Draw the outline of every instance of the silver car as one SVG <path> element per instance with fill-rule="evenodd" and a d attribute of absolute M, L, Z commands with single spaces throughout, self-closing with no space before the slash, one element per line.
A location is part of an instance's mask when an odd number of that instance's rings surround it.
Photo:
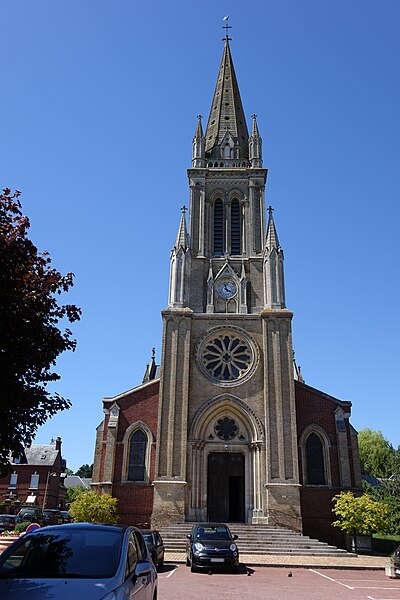
<path fill-rule="evenodd" d="M 44 527 L 23 536 L 0 555 L 0 598 L 14 600 L 51 600 L 77 599 L 94 600 L 157 600 L 157 572 L 150 558 L 141 533 L 136 528 L 82 523 L 72 523 L 63 525 Z"/>

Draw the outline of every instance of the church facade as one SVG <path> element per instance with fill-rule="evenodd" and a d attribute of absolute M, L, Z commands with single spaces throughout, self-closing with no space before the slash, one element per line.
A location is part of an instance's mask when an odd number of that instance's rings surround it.
<path fill-rule="evenodd" d="M 262 142 L 255 114 L 249 134 L 227 36 L 205 132 L 199 116 L 192 146 L 192 166 L 188 170 L 190 199 L 189 226 L 183 209 L 171 257 L 168 306 L 162 311 L 163 327 L 161 366 L 157 366 L 153 355 L 142 384 L 126 392 L 103 400 L 104 419 L 97 429 L 93 479 L 93 487 L 117 496 L 121 521 L 133 524 L 160 526 L 185 521 L 218 521 L 279 524 L 330 541 L 338 541 L 332 527 L 331 499 L 341 489 L 360 489 L 361 479 L 356 432 L 349 420 L 352 405 L 306 385 L 294 360 L 291 327 L 293 313 L 285 306 L 284 257 L 271 208 L 265 209 L 267 170 L 262 163 Z"/>

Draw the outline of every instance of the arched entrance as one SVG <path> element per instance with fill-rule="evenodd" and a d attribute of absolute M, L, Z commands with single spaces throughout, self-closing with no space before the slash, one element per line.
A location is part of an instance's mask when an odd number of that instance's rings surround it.
<path fill-rule="evenodd" d="M 252 410 L 241 400 L 230 394 L 224 394 L 204 404 L 194 416 L 189 433 L 189 465 L 190 497 L 187 512 L 187 520 L 207 520 L 235 522 L 249 522 L 264 515 L 262 498 L 263 458 L 264 437 L 262 424 Z"/>

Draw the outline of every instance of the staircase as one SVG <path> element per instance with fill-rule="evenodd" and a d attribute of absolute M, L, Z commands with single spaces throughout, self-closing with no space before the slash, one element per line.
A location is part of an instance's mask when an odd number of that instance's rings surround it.
<path fill-rule="evenodd" d="M 240 554 L 267 555 L 293 555 L 316 556 L 354 556 L 339 548 L 281 527 L 272 525 L 255 525 L 234 523 L 228 525 L 232 533 L 238 535 L 237 544 Z M 164 542 L 166 552 L 185 552 L 187 539 L 186 537 L 190 532 L 194 523 L 181 523 L 162 528 L 160 532 Z"/>

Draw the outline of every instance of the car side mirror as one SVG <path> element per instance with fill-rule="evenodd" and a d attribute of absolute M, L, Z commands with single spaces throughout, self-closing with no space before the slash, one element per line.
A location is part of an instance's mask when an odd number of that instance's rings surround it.
<path fill-rule="evenodd" d="M 187 534 L 186 536 L 188 540 L 191 540 L 191 536 L 192 538 L 191 534 Z"/>
<path fill-rule="evenodd" d="M 234 534 L 236 535 L 233 535 L 233 540 L 237 540 L 238 539 L 238 535 Z"/>
<path fill-rule="evenodd" d="M 150 564 L 147 560 L 142 562 L 138 562 L 134 571 L 134 577 L 137 578 L 146 576 L 150 574 L 151 570 Z"/>

